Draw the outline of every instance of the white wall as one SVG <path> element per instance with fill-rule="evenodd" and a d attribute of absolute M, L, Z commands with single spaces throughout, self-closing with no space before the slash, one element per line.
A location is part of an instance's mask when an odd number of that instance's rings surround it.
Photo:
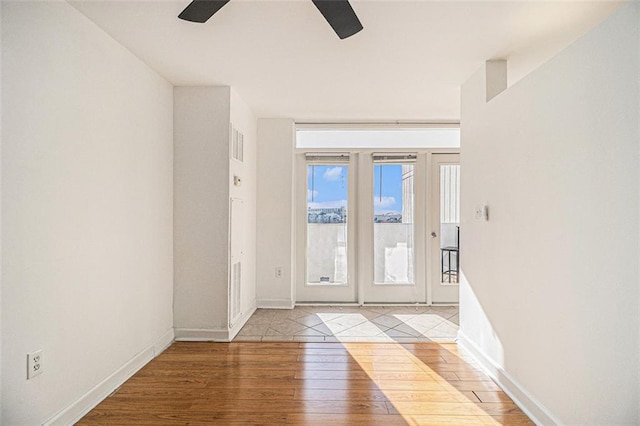
<path fill-rule="evenodd" d="M 2 2 L 2 241 L 2 424 L 41 424 L 63 410 L 60 423 L 70 423 L 91 402 L 83 399 L 92 388 L 94 397 L 147 361 L 172 339 L 172 86 L 65 2 L 45 2 Z M 30 381 L 26 381 L 26 353 L 42 348 L 44 372 Z"/>
<path fill-rule="evenodd" d="M 243 134 L 244 148 L 243 163 L 231 159 L 229 179 L 230 197 L 242 198 L 244 207 L 243 240 L 244 252 L 242 278 L 241 307 L 245 321 L 255 311 L 256 303 L 256 250 L 257 178 L 257 120 L 248 105 L 231 89 L 230 119 L 234 126 Z M 241 186 L 234 186 L 233 178 L 234 174 L 241 177 Z"/>
<path fill-rule="evenodd" d="M 175 146 L 174 177 L 175 192 L 174 251 L 175 273 L 174 292 L 175 298 L 174 309 L 176 336 L 182 340 L 229 340 L 254 311 L 256 303 L 256 165 L 257 159 L 256 136 L 256 118 L 243 100 L 228 86 L 220 87 L 174 87 L 174 142 Z M 228 312 L 229 301 L 230 197 L 243 199 L 243 238 L 244 252 L 241 291 L 241 310 L 244 315 L 235 325 L 230 335 Z M 244 135 L 244 160 L 240 162 L 230 158 L 230 136 L 231 124 Z M 241 177 L 241 186 L 234 186 L 233 175 Z"/>
<path fill-rule="evenodd" d="M 289 119 L 258 119 L 258 148 L 257 247 L 257 302 L 259 307 L 291 308 L 295 300 L 293 296 L 293 285 L 295 274 L 294 231 L 294 200 L 293 196 L 294 174 L 294 145 L 295 141 L 294 122 Z M 276 278 L 275 267 L 283 267 L 282 277 Z"/>
<path fill-rule="evenodd" d="M 631 3 L 547 63 L 489 102 L 484 103 L 484 70 L 473 76 L 462 88 L 462 227 L 464 231 L 462 267 L 466 279 L 461 286 L 461 341 L 470 347 L 540 422 L 568 424 L 635 424 L 640 423 L 638 377 L 639 357 L 639 202 L 639 66 L 638 3 Z M 474 220 L 473 207 L 484 202 L 490 206 L 489 222 Z"/>
<path fill-rule="evenodd" d="M 228 255 L 229 217 L 229 151 L 230 87 L 174 87 L 174 93 L 174 250 L 175 273 L 174 286 L 174 309 L 175 327 L 178 335 L 184 330 L 206 330 L 212 332 L 227 332 Z"/>

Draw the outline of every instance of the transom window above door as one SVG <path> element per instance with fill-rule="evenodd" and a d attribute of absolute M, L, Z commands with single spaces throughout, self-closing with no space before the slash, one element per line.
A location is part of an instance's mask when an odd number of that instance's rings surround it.
<path fill-rule="evenodd" d="M 315 124 L 298 125 L 296 135 L 296 148 L 301 149 L 424 149 L 460 148 L 460 130 L 458 125 L 375 125 L 352 126 L 338 129 Z"/>

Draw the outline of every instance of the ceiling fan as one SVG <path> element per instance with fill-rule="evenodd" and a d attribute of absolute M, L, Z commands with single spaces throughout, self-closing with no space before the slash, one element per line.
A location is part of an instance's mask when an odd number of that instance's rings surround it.
<path fill-rule="evenodd" d="M 353 35 L 364 28 L 355 13 L 348 0 L 311 0 L 334 30 L 340 39 L 344 39 Z M 188 21 L 200 23 L 204 23 L 231 0 L 194 0 L 177 16 L 181 19 Z"/>

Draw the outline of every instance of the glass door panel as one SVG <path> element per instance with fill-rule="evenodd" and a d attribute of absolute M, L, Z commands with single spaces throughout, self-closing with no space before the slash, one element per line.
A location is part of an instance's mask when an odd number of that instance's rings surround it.
<path fill-rule="evenodd" d="M 363 289 L 360 299 L 365 303 L 413 303 L 426 301 L 425 262 L 416 261 L 425 257 L 424 235 L 425 230 L 426 180 L 426 156 L 414 154 L 372 154 L 368 161 L 361 161 L 362 177 L 369 177 L 359 185 L 361 200 L 362 221 L 359 225 L 359 242 L 362 248 L 359 268 Z"/>
<path fill-rule="evenodd" d="M 307 284 L 312 285 L 343 285 L 347 283 L 348 273 L 348 265 L 347 246 L 348 240 L 347 207 L 348 165 L 307 165 L 308 180 L 307 199 Z"/>
<path fill-rule="evenodd" d="M 373 219 L 374 247 L 374 284 L 414 284 L 414 226 L 413 222 L 414 210 L 414 166 L 398 164 L 380 164 L 374 166 L 374 215 Z"/>
<path fill-rule="evenodd" d="M 297 230 L 297 248 L 296 256 L 302 256 L 302 261 L 296 273 L 296 302 L 357 302 L 353 270 L 354 264 L 353 244 L 355 233 L 351 221 L 352 203 L 350 199 L 355 191 L 353 175 L 355 167 L 348 155 L 332 155 L 308 154 L 300 156 L 298 160 L 297 175 L 305 180 L 298 187 L 297 197 L 305 202 L 299 204 L 298 216 L 300 220 Z"/>
<path fill-rule="evenodd" d="M 441 274 L 441 283 L 459 283 L 459 257 L 460 253 L 459 249 L 460 209 L 460 164 L 440 164 L 440 192 L 439 196 L 440 202 L 440 236 L 441 266 L 440 270 Z"/>

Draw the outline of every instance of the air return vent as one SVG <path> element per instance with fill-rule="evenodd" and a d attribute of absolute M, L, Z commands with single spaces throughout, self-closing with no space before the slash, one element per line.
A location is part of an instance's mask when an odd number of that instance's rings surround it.
<path fill-rule="evenodd" d="M 232 266 L 230 285 L 230 296 L 229 300 L 230 310 L 229 308 L 230 326 L 232 326 L 236 322 L 241 314 L 241 293 L 242 271 L 242 262 L 235 262 Z"/>
<path fill-rule="evenodd" d="M 229 326 L 231 327 L 242 317 L 242 307 L 241 303 L 242 297 L 242 271 L 244 239 L 244 221 L 243 200 L 238 198 L 231 198 L 231 225 L 229 243 L 230 241 L 229 284 L 228 288 L 229 294 L 228 304 Z"/>
<path fill-rule="evenodd" d="M 231 124 L 231 157 L 236 160 L 243 162 L 243 141 L 244 137 L 242 133 Z"/>

